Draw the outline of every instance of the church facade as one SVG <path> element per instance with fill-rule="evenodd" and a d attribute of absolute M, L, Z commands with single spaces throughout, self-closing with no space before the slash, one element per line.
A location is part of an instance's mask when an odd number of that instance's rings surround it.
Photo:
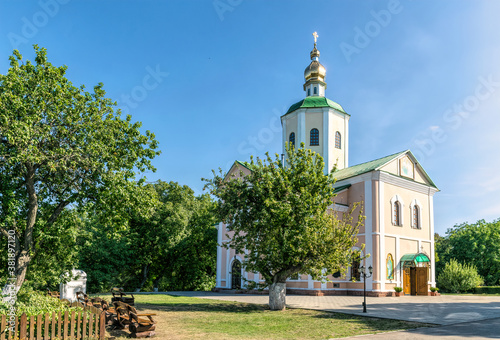
<path fill-rule="evenodd" d="M 297 145 L 303 144 L 323 156 L 325 164 L 325 175 L 334 170 L 336 196 L 331 207 L 337 214 L 344 214 L 354 202 L 361 202 L 364 208 L 365 220 L 359 231 L 357 249 L 362 249 L 362 257 L 369 255 L 360 261 L 355 259 L 345 275 L 331 275 L 328 282 L 313 281 L 309 275 L 298 275 L 287 280 L 287 293 L 322 295 L 360 295 L 363 291 L 363 280 L 359 267 L 372 268 L 373 274 L 366 280 L 367 294 L 374 296 L 390 296 L 394 294 L 394 287 L 402 287 L 405 294 L 414 295 L 427 295 L 430 287 L 435 286 L 433 196 L 439 190 L 410 151 L 403 151 L 357 165 L 349 166 L 349 125 L 350 115 L 337 103 L 325 97 L 327 85 L 325 81 L 326 70 L 319 61 L 320 53 L 317 48 L 315 34 L 315 43 L 310 55 L 311 61 L 304 72 L 305 82 L 303 86 L 306 95 L 304 99 L 292 105 L 281 118 L 284 150 L 286 141 Z M 241 266 L 244 256 L 220 245 L 231 240 L 224 223 L 219 223 L 218 229 L 217 268 L 216 289 L 244 289 L 247 280 L 264 281 L 259 274 L 244 271 Z M 250 173 L 243 162 L 236 161 L 227 175 L 237 175 Z"/>

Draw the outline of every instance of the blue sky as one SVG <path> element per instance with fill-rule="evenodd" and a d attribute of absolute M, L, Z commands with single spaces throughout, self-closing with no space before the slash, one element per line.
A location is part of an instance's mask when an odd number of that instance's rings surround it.
<path fill-rule="evenodd" d="M 68 65 L 68 78 L 76 85 L 84 84 L 89 88 L 102 81 L 109 97 L 118 101 L 118 106 L 156 134 L 162 153 L 154 162 L 158 172 L 147 174 L 149 180 L 179 181 L 202 193 L 202 177 L 210 177 L 211 169 L 226 168 L 234 159 L 247 160 L 251 154 L 258 156 L 281 151 L 281 132 L 277 118 L 292 104 L 303 98 L 303 70 L 308 64 L 313 42 L 311 33 L 317 30 L 320 60 L 327 70 L 327 97 L 341 104 L 350 115 L 350 165 L 357 164 L 407 149 L 412 150 L 441 191 L 435 195 L 435 230 L 441 234 L 454 224 L 483 218 L 489 221 L 500 217 L 500 132 L 500 34 L 500 3 L 492 1 L 443 0 L 438 2 L 422 0 L 360 1 L 273 1 L 253 0 L 163 1 L 44 0 L 38 1 L 2 0 L 0 4 L 0 72 L 5 73 L 9 67 L 8 57 L 16 47 L 26 58 L 33 59 L 33 43 L 47 48 L 49 59 L 54 65 Z"/>

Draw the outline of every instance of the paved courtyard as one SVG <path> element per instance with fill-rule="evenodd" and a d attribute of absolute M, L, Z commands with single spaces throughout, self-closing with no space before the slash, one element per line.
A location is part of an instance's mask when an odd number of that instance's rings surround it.
<path fill-rule="evenodd" d="M 448 295 L 435 297 L 427 296 L 381 297 L 367 297 L 367 313 L 362 313 L 362 305 L 363 297 L 353 296 L 321 296 L 287 295 L 287 306 L 294 308 L 302 308 L 320 310 L 375 317 L 395 319 L 443 325 L 450 325 L 460 323 L 500 318 L 500 296 L 468 296 Z M 168 292 L 167 294 L 213 299 L 262 304 L 268 304 L 268 295 L 240 294 L 230 294 L 207 292 Z"/>

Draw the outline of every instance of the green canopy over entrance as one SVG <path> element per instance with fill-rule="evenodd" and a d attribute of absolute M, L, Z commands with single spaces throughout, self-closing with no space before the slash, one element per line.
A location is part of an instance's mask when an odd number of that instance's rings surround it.
<path fill-rule="evenodd" d="M 404 262 L 412 262 L 416 264 L 414 265 L 418 265 L 418 263 L 426 262 L 430 262 L 430 260 L 426 254 L 420 253 L 415 253 L 411 254 L 406 254 L 402 256 L 401 260 L 402 264 Z"/>

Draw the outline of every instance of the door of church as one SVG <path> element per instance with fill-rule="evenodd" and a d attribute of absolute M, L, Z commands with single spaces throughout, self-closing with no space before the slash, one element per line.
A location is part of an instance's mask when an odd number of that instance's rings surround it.
<path fill-rule="evenodd" d="M 411 282 L 410 267 L 405 267 L 403 273 L 403 291 L 406 296 L 406 294 L 410 295 L 411 293 Z"/>
<path fill-rule="evenodd" d="M 416 295 L 423 295 L 427 296 L 428 294 L 428 268 L 426 267 L 417 267 L 416 270 Z"/>
<path fill-rule="evenodd" d="M 231 288 L 234 289 L 240 289 L 241 287 L 241 263 L 237 260 L 235 260 L 232 265 L 231 270 Z"/>

